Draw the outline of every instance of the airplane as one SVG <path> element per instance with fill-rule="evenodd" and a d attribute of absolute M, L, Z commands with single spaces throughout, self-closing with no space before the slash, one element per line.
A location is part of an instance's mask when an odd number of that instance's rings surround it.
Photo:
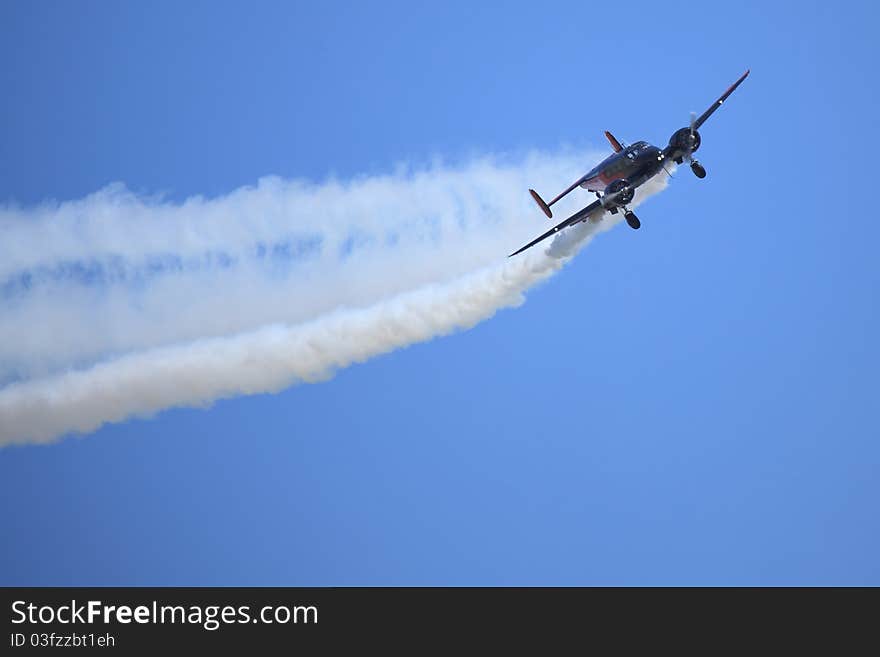
<path fill-rule="evenodd" d="M 628 146 L 618 141 L 608 130 L 604 133 L 615 152 L 572 184 L 548 203 L 533 189 L 528 189 L 535 202 L 549 219 L 553 216 L 550 207 L 578 187 L 594 192 L 598 200 L 577 212 L 528 244 L 508 256 L 512 258 L 565 228 L 587 220 L 594 222 L 599 221 L 606 211 L 616 215 L 622 209 L 627 224 L 634 229 L 640 229 L 641 221 L 627 206 L 632 200 L 636 189 L 664 169 L 668 161 L 678 164 L 688 161 L 693 172 L 699 179 L 706 178 L 706 169 L 693 156 L 702 143 L 699 129 L 745 79 L 750 74 L 749 69 L 732 85 L 699 117 L 692 113 L 690 125 L 674 132 L 667 146 L 662 149 L 640 140 Z"/>

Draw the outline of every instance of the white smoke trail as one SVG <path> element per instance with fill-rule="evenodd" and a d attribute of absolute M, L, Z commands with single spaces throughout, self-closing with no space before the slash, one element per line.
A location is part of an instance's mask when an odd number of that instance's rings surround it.
<path fill-rule="evenodd" d="M 139 197 L 116 185 L 81 200 L 26 210 L 0 209 L 0 383 L 37 377 L 133 352 L 205 338 L 236 334 L 274 323 L 298 324 L 340 307 L 363 307 L 416 287 L 447 280 L 484 267 L 532 236 L 541 226 L 525 187 L 553 188 L 582 169 L 589 157 L 533 155 L 513 163 L 482 158 L 460 167 L 434 166 L 425 170 L 318 185 L 270 178 L 217 199 L 191 198 L 180 205 Z"/>
<path fill-rule="evenodd" d="M 503 308 L 521 304 L 524 291 L 561 268 L 598 230 L 616 223 L 582 224 L 510 261 L 504 255 L 545 228 L 524 193 L 527 180 L 551 189 L 590 162 L 570 156 L 532 156 L 514 165 L 482 160 L 458 169 L 435 167 L 427 172 L 313 187 L 273 180 L 214 201 L 192 199 L 180 205 L 143 201 L 117 189 L 76 203 L 31 211 L 7 210 L 0 214 L 0 227 L 15 237 L 0 250 L 0 280 L 24 281 L 7 294 L 10 320 L 0 324 L 0 336 L 13 339 L 0 354 L 15 380 L 0 390 L 0 445 L 51 441 L 69 432 L 91 432 L 103 424 L 179 406 L 197 406 L 235 395 L 275 392 L 293 384 L 327 379 L 337 369 L 410 344 L 471 327 Z M 321 247 L 281 258 L 281 274 L 254 253 L 253 245 L 289 244 L 291 234 L 316 235 Z M 68 263 L 104 263 L 112 261 L 116 278 L 108 282 L 106 264 L 97 265 L 99 284 L 70 275 Z M 158 268 L 164 280 L 143 282 L 143 261 L 172 252 L 171 266 Z M 88 316 L 98 309 L 112 330 L 89 330 Z M 660 177 L 639 191 L 638 201 L 666 185 Z M 205 264 L 204 253 L 222 254 L 221 265 Z M 71 325 L 74 339 L 56 339 Z M 34 321 L 47 322 L 45 333 L 35 329 Z M 132 310 L 132 293 L 142 302 Z"/>

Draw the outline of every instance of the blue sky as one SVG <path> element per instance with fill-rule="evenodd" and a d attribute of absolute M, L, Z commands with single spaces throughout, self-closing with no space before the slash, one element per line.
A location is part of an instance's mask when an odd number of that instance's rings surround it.
<path fill-rule="evenodd" d="M 0 583 L 33 585 L 700 584 L 880 584 L 878 385 L 877 228 L 869 164 L 876 114 L 877 15 L 869 3 L 753 3 L 724 9 L 690 3 L 635 3 L 621 15 L 600 3 L 444 4 L 431 7 L 319 3 L 7 3 L 0 6 L 0 200 L 27 205 L 82 197 L 114 181 L 172 199 L 223 194 L 268 174 L 318 181 L 391 171 L 398 164 L 563 147 L 606 149 L 601 131 L 662 144 L 748 67 L 753 74 L 702 130 L 706 181 L 680 170 L 670 188 L 644 205 L 638 234 L 621 226 L 599 237 L 562 272 L 529 294 L 527 302 L 467 331 L 400 350 L 341 371 L 330 381 L 107 426 L 86 437 L 0 451 L 3 535 Z M 535 235 L 547 228 L 536 210 Z"/>

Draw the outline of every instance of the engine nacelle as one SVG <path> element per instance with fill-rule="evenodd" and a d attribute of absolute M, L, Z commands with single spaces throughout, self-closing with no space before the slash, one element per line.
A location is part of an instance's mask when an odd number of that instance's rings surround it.
<path fill-rule="evenodd" d="M 691 153 L 695 152 L 699 149 L 701 142 L 700 133 L 696 130 L 691 131 L 690 127 L 685 127 L 676 131 L 669 140 L 669 145 L 670 149 L 682 154 Z"/>
<path fill-rule="evenodd" d="M 634 194 L 634 190 L 625 179 L 618 179 L 611 182 L 605 189 L 604 195 L 601 199 L 602 206 L 606 208 L 614 208 L 628 204 L 633 198 Z"/>

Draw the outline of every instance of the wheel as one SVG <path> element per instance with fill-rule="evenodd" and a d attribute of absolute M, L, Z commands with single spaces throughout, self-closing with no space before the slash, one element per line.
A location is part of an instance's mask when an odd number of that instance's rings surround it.
<path fill-rule="evenodd" d="M 702 179 L 706 177 L 706 170 L 699 162 L 695 161 L 691 163 L 691 168 L 693 172 L 698 178 Z"/>
<path fill-rule="evenodd" d="M 625 218 L 628 224 L 632 229 L 636 230 L 640 228 L 640 221 L 636 215 L 632 212 L 628 212 L 625 214 Z"/>

